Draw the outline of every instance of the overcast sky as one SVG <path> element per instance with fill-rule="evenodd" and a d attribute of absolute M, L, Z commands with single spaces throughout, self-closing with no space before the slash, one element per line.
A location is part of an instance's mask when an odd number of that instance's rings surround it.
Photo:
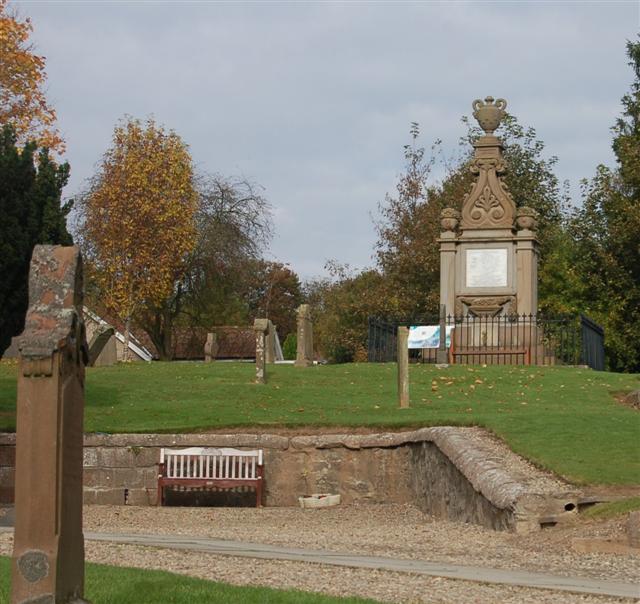
<path fill-rule="evenodd" d="M 375 233 L 372 218 L 386 192 L 392 190 L 403 165 L 402 145 L 408 142 L 410 121 L 420 122 L 424 147 L 439 137 L 451 153 L 464 131 L 459 117 L 470 114 L 471 100 L 489 95 L 507 98 L 511 112 L 525 125 L 535 127 L 548 152 L 559 157 L 558 177 L 575 182 L 592 174 L 597 163 L 613 163 L 610 127 L 621 111 L 620 100 L 633 79 L 625 53 L 626 40 L 635 39 L 640 29 L 639 2 L 285 2 L 17 2 L 21 15 L 32 17 L 37 51 L 47 57 L 48 97 L 58 112 L 59 126 L 67 142 L 72 177 L 64 195 L 73 197 L 110 143 L 114 124 L 126 113 L 142 119 L 150 114 L 184 138 L 199 169 L 229 175 L 241 174 L 262 185 L 274 209 L 276 234 L 270 249 L 270 257 L 289 263 L 303 278 L 322 274 L 327 258 L 360 267 L 371 265 Z"/>

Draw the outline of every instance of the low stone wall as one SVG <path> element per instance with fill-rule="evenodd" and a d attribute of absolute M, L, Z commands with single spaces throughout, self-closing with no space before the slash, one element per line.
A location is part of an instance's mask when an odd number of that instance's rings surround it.
<path fill-rule="evenodd" d="M 84 502 L 90 504 L 155 505 L 157 497 L 157 466 L 161 447 L 184 447 L 197 446 L 263 449 L 265 462 L 265 505 L 270 506 L 295 506 L 299 496 L 319 492 L 340 493 L 344 504 L 356 502 L 385 503 L 413 503 L 434 516 L 478 524 L 495 529 L 529 530 L 540 526 L 539 518 L 545 515 L 562 513 L 577 500 L 577 493 L 558 492 L 558 484 L 548 480 L 529 481 L 515 465 L 497 455 L 489 437 L 476 428 L 437 427 L 406 432 L 364 435 L 328 434 L 305 436 L 289 436 L 258 434 L 119 434 L 115 435 L 87 434 L 84 441 Z M 0 502 L 11 502 L 14 476 L 15 450 L 15 434 L 0 434 Z"/>

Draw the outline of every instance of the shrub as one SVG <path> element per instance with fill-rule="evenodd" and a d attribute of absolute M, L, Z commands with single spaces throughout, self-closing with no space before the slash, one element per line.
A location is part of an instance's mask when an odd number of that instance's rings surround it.
<path fill-rule="evenodd" d="M 283 356 L 285 360 L 296 360 L 297 344 L 297 337 L 296 333 L 292 332 L 287 335 L 285 339 L 282 347 L 283 351 Z"/>

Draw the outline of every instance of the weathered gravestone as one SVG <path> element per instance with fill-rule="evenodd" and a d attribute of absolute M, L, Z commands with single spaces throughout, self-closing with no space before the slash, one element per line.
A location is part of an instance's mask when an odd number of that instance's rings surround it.
<path fill-rule="evenodd" d="M 218 333 L 212 332 L 207 334 L 207 338 L 204 347 L 205 362 L 212 362 L 216 359 L 218 352 L 219 348 L 218 341 Z"/>
<path fill-rule="evenodd" d="M 274 364 L 276 359 L 276 327 L 271 320 L 268 320 L 268 326 L 266 340 L 266 363 L 270 364 Z"/>
<path fill-rule="evenodd" d="M 83 602 L 84 578 L 84 542 L 82 530 L 82 499 L 84 375 L 88 352 L 82 315 L 83 282 L 81 257 L 78 248 L 37 245 L 33 251 L 29 279 L 29 304 L 24 331 L 19 342 L 15 498 L 16 517 L 12 572 L 12 604 L 62 604 Z"/>
<path fill-rule="evenodd" d="M 308 367 L 313 365 L 313 326 L 309 304 L 301 304 L 297 310 L 297 349 L 295 367 Z"/>
<path fill-rule="evenodd" d="M 264 384 L 267 380 L 266 371 L 266 343 L 270 320 L 266 319 L 255 319 L 253 328 L 256 336 L 256 383 Z"/>

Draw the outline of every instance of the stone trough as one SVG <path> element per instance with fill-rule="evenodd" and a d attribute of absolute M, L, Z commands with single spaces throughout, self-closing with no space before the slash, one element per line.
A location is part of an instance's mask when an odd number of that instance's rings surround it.
<path fill-rule="evenodd" d="M 201 446 L 265 449 L 265 506 L 297 506 L 299 496 L 309 493 L 340 493 L 342 503 L 410 503 L 437 517 L 480 525 L 497 530 L 530 531 L 559 522 L 576 514 L 580 493 L 570 485 L 537 469 L 488 433 L 478 428 L 434 427 L 402 432 L 370 434 L 321 434 L 292 436 L 276 434 L 86 434 L 84 442 L 84 501 L 88 504 L 154 505 L 156 501 L 157 464 L 161 447 L 180 447 Z M 15 434 L 0 434 L 0 503 L 13 501 Z"/>

